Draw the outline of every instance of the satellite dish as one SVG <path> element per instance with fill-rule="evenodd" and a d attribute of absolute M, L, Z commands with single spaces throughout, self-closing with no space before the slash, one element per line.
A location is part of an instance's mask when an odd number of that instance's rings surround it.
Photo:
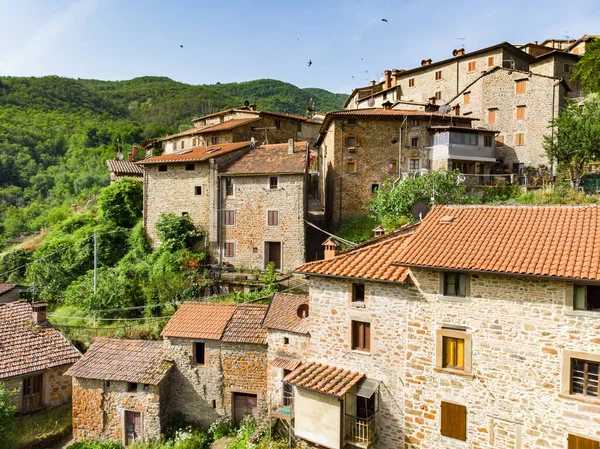
<path fill-rule="evenodd" d="M 441 114 L 447 114 L 451 111 L 451 107 L 448 105 L 443 105 L 439 107 L 438 112 Z"/>
<path fill-rule="evenodd" d="M 370 97 L 368 101 L 368 105 L 369 107 L 373 107 L 375 103 L 375 101 L 373 97 Z"/>
<path fill-rule="evenodd" d="M 254 137 L 251 137 L 250 146 L 251 149 L 254 149 L 256 146 L 256 142 Z"/>
<path fill-rule="evenodd" d="M 250 102 L 247 100 L 244 101 L 244 106 L 247 107 L 250 105 Z"/>
<path fill-rule="evenodd" d="M 428 207 L 425 203 L 421 202 L 418 202 L 413 205 L 411 209 L 411 213 L 414 218 L 418 220 L 423 220 L 426 215 L 427 215 L 428 211 Z"/>
<path fill-rule="evenodd" d="M 458 50 L 456 49 L 454 49 L 452 53 L 452 55 L 456 57 L 458 54 Z"/>
<path fill-rule="evenodd" d="M 123 160 L 124 156 L 122 152 L 118 152 L 117 155 L 119 160 Z"/>

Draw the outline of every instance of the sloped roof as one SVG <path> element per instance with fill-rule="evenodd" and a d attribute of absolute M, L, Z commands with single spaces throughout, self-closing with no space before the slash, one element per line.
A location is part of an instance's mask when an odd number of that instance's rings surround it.
<path fill-rule="evenodd" d="M 126 160 L 107 160 L 106 163 L 109 171 L 117 174 L 118 175 L 143 176 L 143 168 L 130 161 Z"/>
<path fill-rule="evenodd" d="M 259 120 L 259 117 L 250 117 L 252 118 L 231 119 L 218 124 L 210 125 L 199 128 L 193 128 L 169 135 L 156 140 L 159 141 L 167 141 L 176 138 L 192 135 L 197 135 L 207 133 L 225 131 L 231 130 L 236 128 L 253 122 Z"/>
<path fill-rule="evenodd" d="M 7 284 L 0 284 L 0 295 L 1 295 L 10 291 L 11 291 L 17 287 L 18 287 L 18 284 L 11 284 L 5 283 Z"/>
<path fill-rule="evenodd" d="M 324 394 L 328 394 L 340 398 L 365 376 L 363 373 L 349 370 L 321 363 L 313 362 L 305 362 L 282 380 L 297 386 L 313 390 Z"/>
<path fill-rule="evenodd" d="M 428 215 L 401 251 L 394 256 L 395 263 L 405 267 L 420 267 L 560 278 L 564 279 L 600 281 L 600 205 L 552 205 L 548 206 L 436 206 Z"/>
<path fill-rule="evenodd" d="M 271 362 L 272 365 L 276 367 L 285 369 L 291 371 L 295 370 L 302 362 L 298 360 L 291 357 L 281 356 L 276 356 Z"/>
<path fill-rule="evenodd" d="M 65 375 L 81 378 L 120 381 L 158 385 L 166 375 L 172 366 L 172 362 L 166 361 L 163 354 L 163 341 L 129 340 L 102 338 L 97 338 L 90 347 L 83 357 L 68 370 Z"/>
<path fill-rule="evenodd" d="M 238 304 L 230 320 L 225 329 L 221 340 L 225 342 L 242 343 L 263 344 L 267 344 L 267 330 L 261 325 L 267 310 L 267 305 L 261 304 Z"/>
<path fill-rule="evenodd" d="M 249 148 L 251 142 L 241 142 L 209 146 L 205 147 L 195 147 L 191 149 L 148 158 L 136 162 L 136 164 L 143 165 L 173 163 L 198 162 L 205 161 L 240 149 Z"/>
<path fill-rule="evenodd" d="M 345 251 L 330 259 L 306 263 L 298 267 L 295 271 L 303 274 L 353 278 L 404 283 L 408 277 L 408 269 L 393 264 L 401 252 L 405 243 L 412 234 L 415 226 L 411 225 L 399 229 L 389 234 L 373 239 L 358 246 Z"/>
<path fill-rule="evenodd" d="M 0 379 L 19 376 L 73 363 L 77 361 L 81 356 L 80 352 L 56 329 L 49 324 L 34 325 L 31 305 L 23 301 L 0 305 Z"/>
<path fill-rule="evenodd" d="M 262 325 L 267 328 L 297 333 L 305 334 L 309 333 L 309 317 L 305 318 L 301 318 L 297 313 L 298 309 L 301 305 L 307 305 L 309 302 L 309 297 L 306 295 L 287 293 L 275 293 L 272 299 Z"/>
<path fill-rule="evenodd" d="M 295 152 L 292 154 L 288 154 L 288 144 L 273 144 L 261 146 L 253 150 L 246 153 L 223 167 L 219 172 L 229 175 L 270 174 L 303 174 L 307 169 L 306 151 L 308 146 L 307 142 L 298 142 L 294 144 Z"/>

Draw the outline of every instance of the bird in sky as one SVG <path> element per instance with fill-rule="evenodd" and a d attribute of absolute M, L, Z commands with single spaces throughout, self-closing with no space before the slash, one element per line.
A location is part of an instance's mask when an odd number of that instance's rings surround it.
<path fill-rule="evenodd" d="M 184 48 L 184 45 L 180 45 L 180 48 Z"/>
<path fill-rule="evenodd" d="M 312 60 L 309 60 L 307 64 L 308 64 L 308 66 L 309 68 L 312 64 Z"/>
<path fill-rule="evenodd" d="M 381 18 L 382 22 L 389 23 L 387 19 L 382 19 Z"/>
<path fill-rule="evenodd" d="M 354 76 L 354 75 L 351 75 L 352 79 L 356 78 Z"/>

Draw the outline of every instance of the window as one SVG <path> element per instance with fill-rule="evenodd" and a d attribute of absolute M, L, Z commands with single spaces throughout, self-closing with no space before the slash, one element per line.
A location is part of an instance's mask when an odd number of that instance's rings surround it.
<path fill-rule="evenodd" d="M 347 171 L 350 172 L 356 172 L 356 161 L 348 161 L 347 164 Z"/>
<path fill-rule="evenodd" d="M 473 162 L 467 162 L 453 161 L 452 164 L 452 170 L 459 170 L 460 173 L 465 174 L 475 174 L 475 163 Z"/>
<path fill-rule="evenodd" d="M 378 183 L 375 183 L 371 184 L 371 192 L 372 194 L 376 193 L 379 188 L 379 184 Z"/>
<path fill-rule="evenodd" d="M 365 286 L 366 285 L 362 284 L 353 283 L 352 286 L 352 303 L 359 303 L 364 304 L 365 298 Z"/>
<path fill-rule="evenodd" d="M 161 172 L 165 172 L 167 171 L 167 167 L 169 166 L 166 165 L 159 165 L 158 167 L 158 171 Z"/>
<path fill-rule="evenodd" d="M 104 380 L 104 388 L 106 389 L 110 388 L 111 383 L 110 380 Z"/>
<path fill-rule="evenodd" d="M 353 126 L 357 124 L 357 122 L 355 118 L 350 118 L 347 120 L 347 124 L 350 126 Z"/>
<path fill-rule="evenodd" d="M 569 73 L 570 71 L 570 65 L 568 64 L 564 64 L 563 69 L 563 70 L 565 73 Z"/>
<path fill-rule="evenodd" d="M 420 122 L 419 119 L 411 119 L 410 122 L 410 126 L 412 127 L 419 126 Z"/>
<path fill-rule="evenodd" d="M 231 242 L 225 242 L 224 245 L 224 249 L 223 253 L 224 257 L 235 257 L 235 243 Z"/>
<path fill-rule="evenodd" d="M 195 169 L 195 164 L 191 163 L 193 164 L 186 164 L 185 169 L 187 171 L 194 171 Z"/>
<path fill-rule="evenodd" d="M 137 383 L 132 382 L 128 382 L 127 385 L 127 392 L 137 392 Z"/>
<path fill-rule="evenodd" d="M 484 135 L 484 146 L 488 147 L 492 147 L 493 145 L 493 136 L 489 135 Z"/>
<path fill-rule="evenodd" d="M 419 137 L 415 137 L 411 138 L 411 146 L 414 147 L 418 146 L 419 139 L 417 138 Z"/>
<path fill-rule="evenodd" d="M 235 214 L 235 210 L 230 209 L 228 210 L 224 210 L 223 215 L 224 213 L 224 225 L 227 226 L 235 226 L 235 220 L 236 216 Z"/>
<path fill-rule="evenodd" d="M 279 226 L 279 222 L 278 211 L 276 210 L 268 210 L 267 213 L 267 222 L 268 226 L 275 227 Z"/>
<path fill-rule="evenodd" d="M 199 365 L 204 365 L 205 363 L 205 343 L 203 342 L 194 342 L 193 349 L 193 358 L 194 364 Z"/>
<path fill-rule="evenodd" d="M 277 129 L 281 129 L 281 120 L 277 119 L 275 119 L 274 124 L 275 128 Z"/>
<path fill-rule="evenodd" d="M 573 310 L 583 310 L 600 312 L 600 286 L 584 285 L 574 285 Z"/>
<path fill-rule="evenodd" d="M 524 174 L 524 163 L 513 163 L 513 173 L 518 174 Z"/>
<path fill-rule="evenodd" d="M 395 161 L 390 161 L 388 164 L 388 172 L 393 174 L 397 172 L 397 162 Z"/>
<path fill-rule="evenodd" d="M 572 358 L 571 361 L 571 379 L 570 394 L 575 395 L 593 397 L 599 398 L 598 382 L 599 380 L 599 363 L 586 360 Z"/>
<path fill-rule="evenodd" d="M 195 195 L 202 195 L 202 186 L 195 186 Z"/>
<path fill-rule="evenodd" d="M 188 212 L 183 212 L 182 211 L 181 216 L 188 216 L 189 215 Z"/>
<path fill-rule="evenodd" d="M 451 132 L 450 135 L 450 143 L 454 144 L 471 145 L 478 145 L 478 134 L 474 133 L 462 132 Z"/>
<path fill-rule="evenodd" d="M 573 54 L 578 55 L 579 53 L 579 48 L 577 47 L 575 47 L 572 52 Z"/>
<path fill-rule="evenodd" d="M 516 111 L 516 120 L 524 120 L 525 118 L 526 110 L 526 106 L 517 106 Z"/>
<path fill-rule="evenodd" d="M 420 170 L 420 163 L 421 163 L 420 159 L 410 159 L 409 162 L 409 171 L 412 172 L 416 172 Z"/>
<path fill-rule="evenodd" d="M 387 100 L 387 91 L 384 91 L 383 94 L 383 100 Z"/>
<path fill-rule="evenodd" d="M 225 178 L 225 193 L 226 197 L 234 197 L 235 193 L 235 186 L 234 179 L 232 178 Z"/>
<path fill-rule="evenodd" d="M 466 297 L 466 287 L 467 277 L 465 273 L 451 272 L 444 272 L 443 275 L 443 291 L 445 296 L 453 296 Z"/>
<path fill-rule="evenodd" d="M 352 321 L 352 349 L 361 351 L 370 352 L 370 323 L 356 321 Z"/>
<path fill-rule="evenodd" d="M 522 146 L 525 144 L 524 139 L 524 133 L 516 133 L 515 136 L 515 145 L 518 146 Z"/>
<path fill-rule="evenodd" d="M 441 98 L 441 91 L 436 91 L 435 94 L 435 99 L 437 100 L 441 100 L 442 96 Z"/>
<path fill-rule="evenodd" d="M 410 87 L 414 87 L 415 85 L 415 80 L 414 78 L 410 78 L 408 81 L 408 86 Z"/>
<path fill-rule="evenodd" d="M 297 132 L 302 132 L 302 124 L 301 122 L 297 122 L 296 129 Z"/>
<path fill-rule="evenodd" d="M 441 80 L 442 78 L 442 71 L 440 70 L 435 72 L 435 80 Z"/>
<path fill-rule="evenodd" d="M 213 136 L 211 139 L 211 144 L 213 145 L 217 145 L 219 143 L 219 139 L 218 136 Z"/>
<path fill-rule="evenodd" d="M 497 109 L 493 108 L 494 109 L 488 109 L 488 123 L 493 124 L 491 123 L 496 123 L 496 121 Z"/>
<path fill-rule="evenodd" d="M 193 138 L 192 141 L 192 146 L 194 147 L 198 146 L 198 140 L 197 138 Z"/>
<path fill-rule="evenodd" d="M 464 361 L 465 351 L 465 340 L 461 338 L 443 336 L 442 349 L 442 368 L 448 368 L 463 371 L 465 367 Z"/>
<path fill-rule="evenodd" d="M 271 190 L 275 190 L 279 188 L 278 183 L 278 177 L 276 176 L 272 176 L 270 177 L 269 178 L 269 189 Z"/>
<path fill-rule="evenodd" d="M 183 139 L 180 143 L 180 149 L 184 149 L 185 147 L 185 142 Z"/>
<path fill-rule="evenodd" d="M 503 147 L 504 145 L 504 136 L 499 135 L 499 136 L 496 137 L 496 147 Z"/>
<path fill-rule="evenodd" d="M 290 339 L 289 341 L 289 337 L 284 337 L 283 340 L 283 344 L 285 345 L 289 345 Z"/>
<path fill-rule="evenodd" d="M 568 437 L 568 449 L 600 449 L 600 442 L 582 437 L 569 434 Z"/>
<path fill-rule="evenodd" d="M 492 56 L 488 57 L 487 63 L 488 67 L 493 67 L 494 65 L 494 58 L 495 57 Z"/>
<path fill-rule="evenodd" d="M 527 80 L 518 80 L 515 82 L 516 94 L 523 94 L 526 92 Z"/>
<path fill-rule="evenodd" d="M 436 359 L 435 364 L 436 370 L 442 370 L 451 371 L 460 374 L 470 374 L 472 370 L 472 359 L 471 355 L 472 349 L 472 338 L 470 333 L 466 331 L 466 328 L 461 326 L 446 326 L 436 330 Z"/>
<path fill-rule="evenodd" d="M 356 137 L 352 136 L 348 136 L 347 139 L 347 146 L 350 147 L 355 147 L 356 145 Z"/>
<path fill-rule="evenodd" d="M 466 93 L 465 93 L 463 97 L 463 101 L 465 105 L 468 104 L 470 104 L 470 92 Z"/>
<path fill-rule="evenodd" d="M 468 62 L 468 72 L 474 72 L 476 69 L 476 61 L 472 61 Z"/>
<path fill-rule="evenodd" d="M 466 419 L 467 412 L 465 406 L 442 401 L 441 406 L 441 435 L 463 441 L 466 441 L 466 430 L 467 426 Z"/>

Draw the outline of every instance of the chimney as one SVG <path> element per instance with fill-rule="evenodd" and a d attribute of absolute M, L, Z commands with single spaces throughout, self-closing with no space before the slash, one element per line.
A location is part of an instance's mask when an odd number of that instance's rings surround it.
<path fill-rule="evenodd" d="M 32 313 L 34 324 L 38 325 L 46 322 L 46 312 L 48 304 L 47 302 L 38 302 L 32 304 Z"/>
<path fill-rule="evenodd" d="M 294 141 L 293 139 L 289 139 L 288 142 L 288 154 L 290 155 L 294 154 Z"/>
<path fill-rule="evenodd" d="M 248 106 L 249 110 L 254 111 L 256 111 L 256 104 L 251 104 Z"/>
<path fill-rule="evenodd" d="M 538 45 L 538 41 L 536 41 L 538 40 L 534 41 L 534 45 Z"/>
<path fill-rule="evenodd" d="M 391 110 L 393 105 L 389 100 L 383 103 L 382 104 L 383 109 L 387 110 Z"/>
<path fill-rule="evenodd" d="M 127 154 L 127 158 L 129 162 L 132 162 L 133 160 L 133 154 L 134 153 L 130 152 Z"/>
<path fill-rule="evenodd" d="M 428 98 L 428 103 L 431 105 L 435 105 L 436 103 L 436 97 L 434 96 Z"/>
<path fill-rule="evenodd" d="M 460 116 L 460 105 L 458 104 L 457 103 L 454 107 L 454 115 L 456 116 Z"/>
<path fill-rule="evenodd" d="M 380 237 L 384 235 L 385 233 L 385 228 L 382 226 L 380 225 L 373 229 L 374 235 L 374 237 Z"/>
<path fill-rule="evenodd" d="M 375 86 L 376 82 L 377 81 L 373 80 L 371 81 L 370 81 L 369 85 L 371 86 Z"/>
<path fill-rule="evenodd" d="M 324 259 L 327 260 L 332 258 L 338 255 L 339 253 L 339 244 L 334 238 L 330 237 L 322 244 L 325 248 L 324 253 Z"/>
<path fill-rule="evenodd" d="M 139 160 L 139 147 L 138 145 L 134 145 L 132 146 L 133 160 L 134 162 Z"/>
<path fill-rule="evenodd" d="M 460 56 L 464 55 L 464 47 L 462 47 L 457 49 L 456 50 L 456 55 L 454 56 Z"/>
<path fill-rule="evenodd" d="M 432 60 L 430 57 L 429 59 L 425 59 L 421 61 L 421 66 L 431 65 L 432 61 Z"/>
<path fill-rule="evenodd" d="M 168 137 L 172 135 L 174 133 L 168 132 L 166 133 L 166 137 Z"/>
<path fill-rule="evenodd" d="M 388 89 L 392 87 L 391 78 L 391 72 L 390 70 L 386 70 L 384 71 L 385 81 L 385 89 Z"/>

